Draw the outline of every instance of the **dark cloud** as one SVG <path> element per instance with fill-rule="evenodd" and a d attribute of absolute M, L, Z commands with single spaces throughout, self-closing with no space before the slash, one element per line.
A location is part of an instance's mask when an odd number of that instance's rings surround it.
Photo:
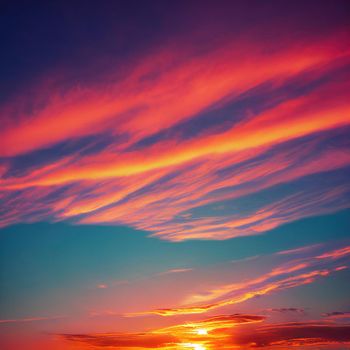
<path fill-rule="evenodd" d="M 166 334 L 140 333 L 110 333 L 106 334 L 63 334 L 62 337 L 69 341 L 80 342 L 88 344 L 93 346 L 104 347 L 112 347 L 129 348 L 133 347 L 152 348 L 159 348 L 178 341 L 178 339 L 174 336 Z"/>
<path fill-rule="evenodd" d="M 285 313 L 305 313 L 305 310 L 301 308 L 295 308 L 292 307 L 288 308 L 277 308 L 267 309 L 266 311 L 270 312 Z"/>
<path fill-rule="evenodd" d="M 288 346 L 319 345 L 333 343 L 345 343 L 350 342 L 350 324 L 342 325 L 303 323 L 289 323 L 287 324 L 275 324 L 258 328 L 258 329 L 253 332 L 236 334 L 232 340 L 235 344 L 253 347 L 265 347 L 277 345 Z"/>
<path fill-rule="evenodd" d="M 331 312 L 322 314 L 323 317 L 332 318 L 350 318 L 350 311 L 342 312 L 337 311 L 335 312 Z"/>

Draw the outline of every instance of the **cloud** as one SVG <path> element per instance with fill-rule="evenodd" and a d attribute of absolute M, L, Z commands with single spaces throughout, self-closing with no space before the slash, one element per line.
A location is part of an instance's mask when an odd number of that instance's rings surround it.
<path fill-rule="evenodd" d="M 236 95 L 250 87 L 277 77 L 287 77 L 319 65 L 326 64 L 347 54 L 344 50 L 346 38 L 344 31 L 335 38 L 327 38 L 320 43 L 313 40 L 302 45 L 291 40 L 290 45 L 279 50 L 273 51 L 268 55 L 264 53 L 269 45 L 250 38 L 238 38 L 218 48 L 214 46 L 213 50 L 199 55 L 187 50 L 183 45 L 179 51 L 180 43 L 174 43 L 137 60 L 137 65 L 127 67 L 128 72 L 127 79 L 118 79 L 121 73 L 117 70 L 110 73 L 112 83 L 67 88 L 62 91 L 45 86 L 45 90 L 41 87 L 35 93 L 34 109 L 28 111 L 22 97 L 2 107 L 5 121 L 1 134 L 1 156 L 11 156 L 28 152 L 70 139 L 114 129 L 119 133 L 130 133 L 134 141 L 177 123 L 194 115 L 230 94 Z M 272 47 L 278 43 L 270 42 Z"/>
<path fill-rule="evenodd" d="M 137 151 L 120 153 L 112 152 L 103 152 L 96 156 L 85 157 L 63 168 L 52 171 L 48 174 L 33 178 L 29 177 L 4 184 L 5 188 L 13 189 L 32 186 L 42 186 L 57 185 L 82 180 L 96 180 L 108 178 L 130 176 L 168 167 L 180 165 L 193 160 L 212 155 L 218 155 L 233 152 L 240 152 L 254 148 L 269 146 L 325 130 L 350 125 L 349 108 L 344 91 L 348 89 L 348 83 L 344 82 L 334 86 L 330 85 L 312 94 L 285 102 L 270 110 L 246 121 L 234 126 L 228 131 L 218 134 L 210 135 L 179 143 L 175 140 L 171 142 L 161 142 L 153 146 Z"/>
<path fill-rule="evenodd" d="M 350 324 L 337 325 L 319 322 L 281 323 L 260 325 L 266 318 L 256 315 L 219 315 L 202 321 L 186 323 L 160 329 L 154 329 L 144 333 L 118 333 L 96 334 L 60 334 L 66 341 L 83 343 L 91 346 L 117 348 L 140 348 L 181 349 L 185 348 L 214 350 L 220 348 L 260 348 L 305 347 L 305 348 L 324 345 L 335 345 L 348 344 L 350 340 Z"/>
<path fill-rule="evenodd" d="M 3 164 L 0 168 L 0 198 L 5 204 L 0 216 L 0 225 L 4 226 L 19 222 L 70 220 L 82 224 L 101 224 L 124 225 L 147 231 L 159 238 L 175 241 L 194 239 L 222 239 L 263 233 L 286 223 L 306 217 L 334 212 L 349 207 L 347 197 L 350 190 L 347 180 L 337 177 L 350 167 L 350 155 L 346 139 L 350 123 L 347 91 L 349 87 L 347 68 L 350 62 L 346 30 L 340 30 L 335 34 L 321 38 L 307 38 L 301 42 L 290 37 L 288 46 L 278 42 L 258 43 L 254 35 L 243 36 L 227 43 L 207 43 L 213 49 L 196 51 L 189 47 L 178 50 L 178 43 L 164 46 L 126 64 L 127 75 L 120 75 L 117 69 L 110 72 L 111 79 L 104 84 L 94 82 L 78 87 L 68 82 L 61 88 L 54 84 L 32 90 L 30 108 L 23 97 L 9 101 L 0 107 L 5 123 L 0 135 Z M 323 176 L 324 172 L 331 178 L 324 186 L 317 181 L 299 186 L 299 190 L 253 203 L 247 210 L 211 210 L 226 206 L 228 201 L 240 203 L 242 199 L 292 182 L 301 183 L 310 176 Z M 208 206 L 214 215 L 208 215 Z"/>
<path fill-rule="evenodd" d="M 226 339 L 226 330 L 239 325 L 261 323 L 266 317 L 257 315 L 237 314 L 232 315 L 220 315 L 199 321 L 189 322 L 172 326 L 165 328 L 155 329 L 142 333 L 122 333 L 88 334 L 60 334 L 67 341 L 84 343 L 92 346 L 105 347 L 109 347 L 121 349 L 126 348 L 155 348 L 174 349 L 183 348 L 184 344 L 205 344 L 215 339 Z M 205 333 L 199 331 L 205 329 Z"/>
<path fill-rule="evenodd" d="M 108 285 L 106 284 L 98 284 L 96 287 L 99 289 L 104 289 L 108 288 Z"/>
<path fill-rule="evenodd" d="M 77 335 L 69 334 L 63 335 L 64 338 L 69 341 L 79 342 L 91 345 L 92 346 L 102 347 L 125 348 L 156 348 L 165 347 L 176 342 L 177 338 L 171 335 L 139 333 L 130 334 L 116 333 L 109 334 L 89 334 L 85 335 L 75 334 Z"/>
<path fill-rule="evenodd" d="M 237 345 L 253 348 L 276 347 L 276 348 L 283 347 L 298 347 L 307 346 L 335 345 L 348 344 L 350 341 L 350 325 L 335 325 L 311 323 L 291 323 L 287 324 L 274 324 L 262 327 L 257 329 L 253 332 L 249 333 L 241 333 L 237 334 L 232 342 Z"/>
<path fill-rule="evenodd" d="M 297 308 L 291 307 L 289 308 L 274 308 L 266 310 L 266 311 L 280 313 L 301 313 L 301 314 L 305 313 L 305 310 L 301 308 Z"/>
<path fill-rule="evenodd" d="M 191 268 L 173 268 L 175 269 L 170 269 L 166 271 L 162 272 L 161 272 L 157 275 L 166 275 L 180 273 L 188 272 L 194 270 Z"/>
<path fill-rule="evenodd" d="M 350 254 L 350 246 L 347 246 L 339 249 L 324 253 L 316 257 L 318 259 L 330 259 L 330 260 L 334 259 L 338 259 L 342 257 L 346 256 Z"/>
<path fill-rule="evenodd" d="M 337 270 L 327 269 L 315 270 L 311 272 L 304 273 L 294 276 L 283 278 L 275 282 L 255 283 L 247 283 L 247 288 L 237 288 L 231 285 L 223 286 L 219 289 L 212 290 L 203 297 L 200 295 L 194 295 L 187 300 L 188 303 L 193 302 L 197 302 L 202 299 L 221 298 L 222 300 L 208 304 L 197 306 L 190 306 L 186 307 L 161 309 L 143 312 L 126 314 L 125 316 L 138 316 L 151 315 L 170 316 L 192 314 L 200 314 L 219 308 L 244 302 L 250 299 L 282 290 L 296 287 L 312 283 L 318 278 L 327 276 Z M 235 294 L 234 296 L 225 298 L 224 296 L 230 294 Z M 269 280 L 265 276 L 264 280 Z"/>
<path fill-rule="evenodd" d="M 27 318 L 9 319 L 0 319 L 0 324 L 16 323 L 31 322 L 43 321 L 60 319 L 63 318 L 65 318 L 65 316 L 54 316 L 52 317 L 31 317 Z"/>
<path fill-rule="evenodd" d="M 345 319 L 350 318 L 350 312 L 344 312 L 337 311 L 333 312 L 323 313 L 322 316 L 327 318 L 330 319 Z"/>
<path fill-rule="evenodd" d="M 320 247 L 322 245 L 318 244 L 316 244 L 314 245 L 306 246 L 302 247 L 294 248 L 296 249 L 291 249 L 280 251 L 275 254 L 279 255 L 292 255 L 301 253 L 305 253 L 311 251 L 316 248 Z"/>
<path fill-rule="evenodd" d="M 171 316 L 193 314 L 201 314 L 226 306 L 238 304 L 254 298 L 284 290 L 312 283 L 319 278 L 328 276 L 332 274 L 347 268 L 347 265 L 340 265 L 337 260 L 347 257 L 350 253 L 346 246 L 345 248 L 331 250 L 320 255 L 311 256 L 304 258 L 298 258 L 294 260 L 290 260 L 287 264 L 283 264 L 273 269 L 269 272 L 253 279 L 235 283 L 221 285 L 209 290 L 206 290 L 200 293 L 190 295 L 183 301 L 186 306 L 178 307 L 157 309 L 148 311 L 128 313 L 124 316 L 130 317 L 152 315 L 167 316 Z M 332 266 L 332 260 L 335 260 L 336 265 Z M 338 254 L 341 251 L 346 253 Z"/>

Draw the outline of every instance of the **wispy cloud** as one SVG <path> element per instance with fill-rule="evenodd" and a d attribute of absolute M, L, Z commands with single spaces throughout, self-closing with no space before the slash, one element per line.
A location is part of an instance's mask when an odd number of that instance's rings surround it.
<path fill-rule="evenodd" d="M 108 285 L 106 284 L 98 284 L 96 287 L 99 289 L 104 289 L 108 288 Z"/>
<path fill-rule="evenodd" d="M 157 275 L 165 275 L 181 273 L 189 272 L 193 270 L 192 268 L 173 268 L 175 269 L 170 269 L 163 272 L 161 272 Z"/>
<path fill-rule="evenodd" d="M 223 42 L 207 43 L 212 49 L 195 51 L 190 45 L 179 50 L 178 42 L 154 50 L 126 65 L 127 75 L 121 75 L 117 68 L 109 73 L 111 77 L 104 86 L 93 81 L 78 88 L 66 81 L 63 88 L 51 83 L 32 89 L 30 109 L 24 97 L 8 101 L 0 106 L 5 122 L 0 137 L 3 164 L 0 169 L 2 175 L 0 196 L 5 205 L 0 215 L 0 226 L 21 222 L 73 219 L 84 224 L 109 224 L 126 225 L 149 232 L 158 237 L 174 241 L 190 239 L 223 239 L 265 232 L 285 223 L 310 216 L 333 212 L 348 207 L 348 185 L 345 180 L 329 181 L 327 185 L 302 186 L 297 193 L 287 193 L 244 211 L 215 210 L 215 215 L 208 215 L 204 208 L 211 206 L 220 207 L 225 200 L 237 201 L 248 196 L 259 195 L 262 191 L 319 174 L 335 172 L 350 167 L 350 156 L 345 132 L 350 124 L 347 92 L 349 87 L 347 68 L 349 64 L 348 32 L 339 28 L 337 33 L 322 37 L 307 37 L 301 42 L 289 37 L 287 45 L 280 45 L 278 40 L 263 44 L 251 34 Z M 24 154 L 29 160 L 21 161 Z M 204 207 L 202 213 L 194 213 Z"/>
<path fill-rule="evenodd" d="M 335 312 L 330 312 L 322 314 L 323 317 L 330 319 L 350 319 L 350 311 L 340 312 L 342 311 L 333 311 Z"/>
<path fill-rule="evenodd" d="M 29 112 L 16 101 L 3 106 L 7 122 L 2 132 L 2 155 L 14 155 L 45 147 L 68 139 L 100 132 L 111 128 L 117 133 L 126 132 L 131 133 L 134 141 L 175 124 L 194 115 L 230 94 L 236 95 L 250 87 L 258 85 L 262 82 L 278 77 L 287 77 L 311 68 L 326 64 L 346 55 L 344 51 L 346 36 L 345 32 L 334 38 L 328 38 L 322 43 L 310 41 L 302 46 L 291 39 L 290 45 L 268 55 L 264 54 L 267 43 L 263 44 L 248 38 L 238 38 L 232 43 L 215 49 L 211 52 L 198 56 L 193 53 L 178 49 L 178 44 L 171 45 L 142 58 L 136 66 L 130 67 L 127 79 L 108 84 L 101 88 L 99 85 L 67 89 L 63 95 L 53 89 L 48 93 L 40 89 L 36 92 L 37 106 L 33 112 Z M 121 74 L 117 71 L 109 73 L 118 77 Z M 21 118 L 16 117 L 19 110 L 23 113 Z M 60 118 L 60 125 L 54 122 Z M 148 76 L 154 79 L 143 79 Z M 42 96 L 47 96 L 45 101 Z"/>
<path fill-rule="evenodd" d="M 300 308 L 288 307 L 290 308 L 274 308 L 265 310 L 265 311 L 277 313 L 301 313 L 301 314 L 305 313 L 305 310 Z"/>
<path fill-rule="evenodd" d="M 151 315 L 170 316 L 192 314 L 200 314 L 226 306 L 242 303 L 253 298 L 304 285 L 313 283 L 318 278 L 324 277 L 347 268 L 345 264 L 340 264 L 337 260 L 348 256 L 350 252 L 345 248 L 329 251 L 320 255 L 316 255 L 305 258 L 297 258 L 273 269 L 268 273 L 253 279 L 237 283 L 221 285 L 210 290 L 206 290 L 201 293 L 188 296 L 184 302 L 186 306 L 170 308 L 165 308 L 141 312 L 137 312 L 124 315 L 126 316 L 140 316 Z M 347 251 L 347 254 L 339 254 L 340 251 Z M 336 266 L 330 265 L 334 259 Z"/>
<path fill-rule="evenodd" d="M 33 322 L 44 321 L 61 319 L 67 317 L 65 316 L 53 316 L 51 317 L 30 317 L 26 318 L 8 319 L 0 319 L 0 324 L 17 323 L 29 322 Z"/>

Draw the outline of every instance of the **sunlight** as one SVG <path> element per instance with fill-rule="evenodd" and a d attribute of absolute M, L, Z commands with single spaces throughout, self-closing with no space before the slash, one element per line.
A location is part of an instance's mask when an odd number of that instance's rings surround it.
<path fill-rule="evenodd" d="M 198 335 L 207 335 L 208 333 L 206 329 L 198 329 L 197 332 Z"/>
<path fill-rule="evenodd" d="M 182 344 L 187 348 L 192 348 L 194 350 L 207 350 L 207 348 L 200 344 L 188 343 L 186 344 Z"/>

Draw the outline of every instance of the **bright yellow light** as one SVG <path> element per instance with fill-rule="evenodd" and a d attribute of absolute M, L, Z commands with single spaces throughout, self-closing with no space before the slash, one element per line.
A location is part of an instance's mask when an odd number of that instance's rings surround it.
<path fill-rule="evenodd" d="M 192 348 L 194 350 L 206 350 L 208 349 L 204 346 L 200 344 L 188 343 L 181 343 L 183 344 L 179 344 L 186 348 Z"/>
<path fill-rule="evenodd" d="M 206 329 L 198 329 L 197 332 L 198 335 L 207 335 L 208 333 Z"/>
<path fill-rule="evenodd" d="M 206 350 L 206 348 L 204 346 L 200 345 L 194 345 L 194 350 Z"/>

